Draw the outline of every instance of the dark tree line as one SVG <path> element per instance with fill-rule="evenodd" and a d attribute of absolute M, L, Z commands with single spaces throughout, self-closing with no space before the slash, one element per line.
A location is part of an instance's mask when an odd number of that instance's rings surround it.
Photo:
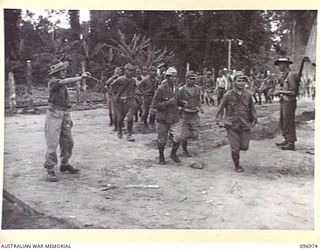
<path fill-rule="evenodd" d="M 25 67 L 26 60 L 31 60 L 34 71 L 33 79 L 35 84 L 46 84 L 49 63 L 56 59 L 71 60 L 71 74 L 81 71 L 81 62 L 85 62 L 86 66 L 97 78 L 109 76 L 115 67 L 130 62 L 139 66 L 156 64 L 162 61 L 177 67 L 182 79 L 186 69 L 186 63 L 190 63 L 191 69 L 201 71 L 203 67 L 213 68 L 217 70 L 223 67 L 227 67 L 228 39 L 232 39 L 231 53 L 232 57 L 231 64 L 233 68 L 259 71 L 268 69 L 272 66 L 271 61 L 279 54 L 290 55 L 292 49 L 293 33 L 299 33 L 301 42 L 306 42 L 311 25 L 316 15 L 316 11 L 264 11 L 260 10 L 202 11 L 110 11 L 94 10 L 90 11 L 90 22 L 80 24 L 79 10 L 68 10 L 70 28 L 66 29 L 61 28 L 44 17 L 39 17 L 36 21 L 31 12 L 27 12 L 28 20 L 21 18 L 21 10 L 13 9 L 5 9 L 5 38 L 6 76 L 9 71 L 15 72 L 17 81 L 21 83 L 25 80 Z M 62 13 L 66 10 L 54 10 Z"/>

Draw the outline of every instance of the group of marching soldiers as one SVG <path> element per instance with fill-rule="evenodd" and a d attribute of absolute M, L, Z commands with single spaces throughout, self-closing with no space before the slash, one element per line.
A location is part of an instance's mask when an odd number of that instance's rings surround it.
<path fill-rule="evenodd" d="M 117 133 L 119 140 L 123 137 L 124 121 L 127 117 L 127 141 L 134 141 L 133 134 L 133 123 L 140 117 L 146 127 L 157 125 L 159 160 L 160 165 L 166 165 L 164 153 L 168 139 L 172 142 L 170 157 L 176 164 L 181 162 L 177 154 L 178 149 L 182 146 L 183 156 L 188 157 L 192 156 L 188 150 L 188 140 L 198 138 L 198 130 L 200 123 L 199 113 L 203 113 L 202 104 L 215 105 L 214 95 L 217 95 L 217 101 L 218 107 L 215 119 L 216 125 L 226 128 L 228 138 L 230 145 L 232 159 L 237 172 L 245 171 L 240 165 L 240 151 L 246 151 L 249 147 L 250 130 L 257 122 L 255 104 L 261 104 L 261 94 L 265 94 L 265 102 L 270 103 L 274 95 L 280 98 L 280 126 L 284 141 L 275 144 L 282 150 L 295 150 L 296 133 L 295 128 L 295 121 L 296 99 L 299 95 L 300 75 L 292 72 L 289 67 L 293 62 L 286 58 L 279 58 L 275 63 L 281 73 L 280 77 L 277 81 L 274 75 L 267 72 L 266 76 L 249 74 L 245 75 L 243 71 L 235 71 L 229 72 L 226 68 L 219 70 L 216 78 L 214 71 L 204 70 L 202 74 L 189 70 L 187 70 L 184 84 L 179 83 L 176 67 L 169 67 L 164 63 L 157 66 L 145 67 L 138 69 L 129 63 L 122 68 L 116 66 L 113 76 L 103 83 L 108 96 L 108 101 L 110 124 Z M 70 114 L 71 108 L 67 85 L 76 83 L 92 76 L 88 71 L 79 76 L 67 78 L 68 62 L 57 62 L 50 67 L 48 88 L 49 92 L 48 107 L 45 126 L 45 132 L 47 147 L 44 165 L 47 171 L 47 180 L 51 182 L 59 181 L 53 167 L 58 163 L 57 154 L 57 149 L 60 144 L 60 171 L 75 174 L 80 171 L 69 163 L 74 143 L 71 132 L 73 124 Z"/>
<path fill-rule="evenodd" d="M 123 138 L 124 117 L 127 117 L 127 141 L 135 141 L 132 134 L 134 119 L 138 121 L 139 115 L 144 125 L 154 127 L 157 120 L 158 125 L 157 129 L 158 135 L 159 164 L 166 164 L 164 152 L 168 139 L 172 141 L 171 159 L 177 163 L 181 162 L 176 153 L 180 146 L 182 146 L 184 156 L 191 157 L 188 147 L 188 140 L 198 138 L 198 129 L 200 122 L 199 113 L 203 112 L 202 104 L 213 105 L 217 102 L 218 108 L 216 120 L 221 120 L 225 110 L 227 116 L 234 117 L 230 120 L 224 119 L 223 127 L 227 128 L 228 136 L 232 150 L 232 157 L 238 172 L 244 171 L 239 164 L 239 150 L 248 150 L 249 140 L 249 131 L 257 122 L 254 104 L 262 105 L 262 94 L 266 104 L 271 103 L 275 96 L 279 96 L 278 90 L 279 80 L 269 70 L 265 73 L 250 74 L 246 75 L 241 71 L 228 71 L 226 68 L 219 70 L 215 78 L 215 72 L 204 68 L 202 73 L 191 71 L 187 71 L 184 84 L 179 83 L 176 68 L 167 66 L 163 63 L 157 66 L 145 67 L 138 69 L 129 63 L 122 68 L 118 67 L 114 70 L 114 75 L 105 82 L 105 88 L 108 93 L 108 101 L 110 124 L 117 132 L 118 138 Z M 294 150 L 294 139 L 290 145 L 279 145 L 283 149 Z M 237 124 L 233 119 L 236 114 L 242 116 Z M 299 93 L 295 93 L 299 98 Z"/>

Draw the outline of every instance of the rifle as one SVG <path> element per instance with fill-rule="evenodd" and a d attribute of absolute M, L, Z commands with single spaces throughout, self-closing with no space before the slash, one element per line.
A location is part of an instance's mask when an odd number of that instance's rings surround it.
<path fill-rule="evenodd" d="M 298 74 L 298 79 L 297 83 L 298 82 L 297 86 L 296 95 L 299 95 L 299 90 L 301 78 L 303 70 L 304 64 L 306 62 L 311 62 L 309 57 L 305 56 L 302 60 L 300 66 L 300 68 Z"/>

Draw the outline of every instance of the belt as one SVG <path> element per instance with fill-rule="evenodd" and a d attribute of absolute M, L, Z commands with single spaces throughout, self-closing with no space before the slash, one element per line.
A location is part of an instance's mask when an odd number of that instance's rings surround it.
<path fill-rule="evenodd" d="M 56 110 L 61 111 L 70 111 L 71 107 L 58 106 L 53 104 L 49 104 L 48 107 L 48 109 L 52 111 Z"/>

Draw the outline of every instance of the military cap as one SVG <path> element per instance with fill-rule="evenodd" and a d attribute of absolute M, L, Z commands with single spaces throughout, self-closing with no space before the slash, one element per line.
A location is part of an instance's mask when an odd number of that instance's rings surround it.
<path fill-rule="evenodd" d="M 186 78 L 196 78 L 196 73 L 195 75 L 194 71 L 191 70 L 186 73 Z"/>
<path fill-rule="evenodd" d="M 128 69 L 135 70 L 135 67 L 130 63 L 129 63 L 125 65 L 124 69 Z"/>
<path fill-rule="evenodd" d="M 50 65 L 50 70 L 49 75 L 51 75 L 60 71 L 67 69 L 69 65 L 69 62 L 68 61 L 64 62 L 63 62 L 59 61 L 61 62 L 55 64 L 51 66 Z"/>
<path fill-rule="evenodd" d="M 274 62 L 274 66 L 275 64 L 276 66 L 280 64 L 278 63 L 286 63 L 290 65 L 290 64 L 294 64 L 293 63 L 289 58 L 285 57 L 281 58 L 279 58 Z"/>
<path fill-rule="evenodd" d="M 156 67 L 160 68 L 164 66 L 168 66 L 167 65 L 166 63 L 161 63 Z"/>
<path fill-rule="evenodd" d="M 169 76 L 174 75 L 172 74 L 177 74 L 177 70 L 175 68 L 171 67 L 167 69 L 169 70 L 166 71 L 166 75 Z"/>

